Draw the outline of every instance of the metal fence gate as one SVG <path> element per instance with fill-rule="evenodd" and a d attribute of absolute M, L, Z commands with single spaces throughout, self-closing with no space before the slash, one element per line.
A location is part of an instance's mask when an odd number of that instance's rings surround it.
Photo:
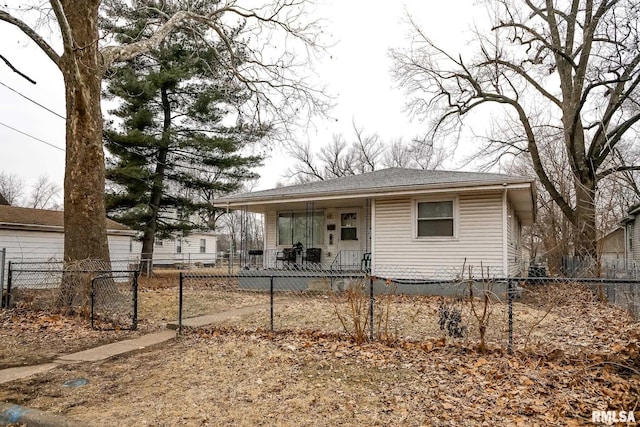
<path fill-rule="evenodd" d="M 92 328 L 104 330 L 137 329 L 138 270 L 116 270 L 97 268 L 76 269 L 61 262 L 8 262 L 6 289 L 3 292 L 2 307 L 30 310 L 73 312 L 91 318 Z"/>

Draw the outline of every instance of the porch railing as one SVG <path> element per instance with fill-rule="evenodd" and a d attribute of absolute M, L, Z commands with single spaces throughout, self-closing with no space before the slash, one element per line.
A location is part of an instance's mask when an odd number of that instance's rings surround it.
<path fill-rule="evenodd" d="M 327 263 L 312 263 L 314 267 L 319 267 L 342 271 L 343 270 L 359 270 L 363 267 L 362 263 L 365 253 L 364 251 L 358 250 L 342 250 L 337 253 L 331 262 L 327 266 Z M 249 266 L 251 268 L 255 267 L 260 268 L 275 269 L 291 267 L 292 266 L 278 259 L 278 253 L 282 251 L 271 249 L 263 252 L 262 263 L 251 262 Z M 304 267 L 305 263 L 303 261 L 299 267 Z"/>
<path fill-rule="evenodd" d="M 365 252 L 361 250 L 342 250 L 337 253 L 335 258 L 331 265 L 331 270 L 355 270 L 363 268 L 362 264 Z"/>

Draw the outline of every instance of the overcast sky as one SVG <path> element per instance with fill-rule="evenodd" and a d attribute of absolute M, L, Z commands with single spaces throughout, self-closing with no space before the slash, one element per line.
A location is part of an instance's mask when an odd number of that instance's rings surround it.
<path fill-rule="evenodd" d="M 369 133 L 376 132 L 385 140 L 399 137 L 410 138 L 424 129 L 419 123 L 411 123 L 404 111 L 403 92 L 397 88 L 390 75 L 391 63 L 388 54 L 389 48 L 407 46 L 408 26 L 403 23 L 406 9 L 418 20 L 429 37 L 455 52 L 463 50 L 470 37 L 468 30 L 480 12 L 471 6 L 472 0 L 451 0 L 444 2 L 417 0 L 396 1 L 346 0 L 324 0 L 325 4 L 318 7 L 318 14 L 326 21 L 325 31 L 336 45 L 330 49 L 330 55 L 316 68 L 330 92 L 335 96 L 335 107 L 331 114 L 333 118 L 321 122 L 300 137 L 320 146 L 329 142 L 333 134 L 341 133 L 348 137 L 352 134 L 353 120 Z M 62 186 L 64 171 L 64 120 L 11 91 L 8 86 L 60 115 L 65 116 L 63 81 L 60 73 L 53 63 L 18 31 L 8 24 L 0 22 L 1 54 L 36 81 L 36 85 L 31 84 L 0 62 L 0 170 L 22 176 L 29 184 L 44 174 Z M 271 188 L 281 178 L 284 162 L 268 158 L 257 188 Z M 43 141 L 38 141 L 7 127 L 12 127 Z"/>

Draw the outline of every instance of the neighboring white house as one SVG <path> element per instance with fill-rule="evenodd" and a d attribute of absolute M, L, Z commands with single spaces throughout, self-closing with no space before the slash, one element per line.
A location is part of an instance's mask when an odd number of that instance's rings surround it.
<path fill-rule="evenodd" d="M 0 205 L 0 249 L 6 249 L 6 261 L 41 261 L 52 260 L 63 261 L 64 247 L 64 234 L 63 211 L 57 211 Z M 112 220 L 107 220 L 107 230 L 110 254 L 112 260 L 126 262 L 140 253 L 133 252 L 132 241 L 135 232 L 127 227 Z"/>
<path fill-rule="evenodd" d="M 640 262 L 640 204 L 636 204 L 628 208 L 628 215 L 621 222 L 621 227 L 623 230 L 623 247 L 624 254 L 623 258 L 626 260 L 632 261 L 636 263 Z"/>
<path fill-rule="evenodd" d="M 310 262 L 336 266 L 347 264 L 360 266 L 361 261 L 370 264 L 372 274 L 395 271 L 397 276 L 418 274 L 422 277 L 436 277 L 444 271 L 461 271 L 462 265 L 473 266 L 478 273 L 481 265 L 497 275 L 519 274 L 522 267 L 522 247 L 521 226 L 532 224 L 535 219 L 535 179 L 497 174 L 392 168 L 363 174 L 224 197 L 215 202 L 216 207 L 245 210 L 264 214 L 265 224 L 264 267 L 273 267 L 290 261 L 289 257 L 294 255 L 296 264 Z M 302 250 L 291 250 L 296 243 L 301 243 Z"/>
<path fill-rule="evenodd" d="M 215 264 L 217 251 L 217 235 L 212 232 L 195 231 L 184 237 L 179 237 L 172 239 L 156 239 L 154 246 L 153 261 L 153 266 L 174 266 L 180 264 L 201 264 L 204 266 L 211 266 Z M 140 254 L 140 242 L 135 242 Z"/>
<path fill-rule="evenodd" d="M 625 233 L 625 228 L 622 226 L 618 226 L 604 235 L 604 236 L 598 239 L 598 251 L 601 262 L 610 262 L 625 259 L 625 241 L 624 237 Z"/>

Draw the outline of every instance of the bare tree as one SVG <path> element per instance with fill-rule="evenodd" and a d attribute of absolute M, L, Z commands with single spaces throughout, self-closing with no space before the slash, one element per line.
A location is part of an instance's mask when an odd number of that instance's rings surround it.
<path fill-rule="evenodd" d="M 499 116 L 503 126 L 488 139 L 487 150 L 498 157 L 507 152 L 516 155 L 526 152 L 531 156 L 533 168 L 544 188 L 574 229 L 574 248 L 580 254 L 596 257 L 596 193 L 599 182 L 610 175 L 640 168 L 638 164 L 625 162 L 614 165 L 610 162 L 617 148 L 637 132 L 640 73 L 639 28 L 637 24 L 640 5 L 636 0 L 485 0 L 494 23 L 489 34 L 476 33 L 478 51 L 468 59 L 449 53 L 435 45 L 415 21 L 409 18 L 414 34 L 412 47 L 391 51 L 395 61 L 395 76 L 410 94 L 409 106 L 414 114 L 430 121 L 432 140 L 458 129 L 462 119 L 470 112 L 490 104 L 497 107 L 491 110 Z M 572 191 L 566 194 L 556 185 L 539 152 L 550 137 L 561 141 L 571 180 Z"/>
<path fill-rule="evenodd" d="M 9 205 L 20 205 L 25 191 L 25 184 L 23 179 L 17 175 L 4 172 L 0 172 L 0 193 Z"/>
<path fill-rule="evenodd" d="M 10 205 L 34 208 L 39 209 L 55 209 L 59 208 L 58 198 L 61 190 L 59 186 L 50 180 L 48 176 L 44 175 L 40 176 L 30 189 L 28 190 L 24 179 L 18 175 L 0 172 L 0 193 Z"/>
<path fill-rule="evenodd" d="M 332 141 L 317 152 L 314 151 L 310 143 L 293 145 L 289 147 L 288 154 L 293 158 L 294 163 L 287 173 L 288 178 L 300 183 L 361 174 L 383 168 L 394 167 L 428 169 L 436 169 L 441 168 L 446 157 L 445 151 L 430 144 L 421 138 L 416 138 L 407 143 L 400 138 L 394 140 L 387 145 L 377 133 L 368 133 L 362 127 L 358 127 L 354 121 L 353 126 L 354 135 L 351 141 L 346 140 L 342 134 L 334 135 Z"/>
<path fill-rule="evenodd" d="M 433 170 L 442 168 L 446 159 L 449 154 L 444 148 L 434 145 L 433 142 L 428 141 L 424 138 L 415 138 L 407 143 L 401 138 L 391 141 L 384 155 L 383 164 L 386 167 L 414 168 L 418 169 Z"/>
<path fill-rule="evenodd" d="M 47 175 L 42 175 L 37 180 L 32 187 L 31 192 L 26 201 L 25 206 L 38 209 L 58 209 L 60 206 L 58 199 L 61 190 L 60 186 L 50 180 Z"/>
<path fill-rule="evenodd" d="M 385 147 L 378 133 L 366 134 L 362 128 L 357 126 L 354 121 L 353 127 L 355 138 L 356 138 L 352 145 L 352 152 L 355 158 L 351 170 L 352 174 L 360 174 L 373 171 L 379 168 Z"/>
<path fill-rule="evenodd" d="M 532 259 L 546 260 L 547 266 L 551 274 L 556 274 L 560 272 L 562 256 L 571 252 L 573 239 L 573 228 L 571 224 L 561 211 L 538 179 L 536 183 L 537 189 L 536 193 L 538 210 L 536 223 L 524 230 L 525 240 L 530 242 Z M 545 168 L 557 189 L 566 199 L 573 200 L 575 196 L 573 190 L 571 173 L 566 168 L 565 153 L 560 143 L 552 141 L 540 148 L 541 159 L 545 164 Z M 524 155 L 516 158 L 512 164 L 506 165 L 506 172 L 514 175 L 531 176 L 535 173 L 529 156 Z"/>
<path fill-rule="evenodd" d="M 262 215 L 249 212 L 244 212 L 237 210 L 220 215 L 216 223 L 216 232 L 222 236 L 220 249 L 225 250 L 233 249 L 234 251 L 240 250 L 243 245 L 245 250 L 250 249 L 261 249 L 264 245 L 264 227 Z M 242 241 L 245 244 L 241 245 Z"/>
<path fill-rule="evenodd" d="M 284 129 L 297 118 L 321 112 L 326 107 L 321 92 L 313 82 L 304 79 L 300 72 L 308 62 L 304 59 L 317 47 L 316 36 L 319 32 L 317 22 L 305 20 L 305 0 L 276 0 L 257 7 L 243 6 L 241 0 L 225 0 L 207 3 L 207 12 L 197 13 L 190 6 L 191 2 L 158 2 L 157 11 L 169 18 L 140 30 L 140 37 L 125 45 L 110 45 L 110 34 L 101 34 L 98 26 L 102 0 L 89 0 L 80 4 L 70 0 L 50 0 L 48 8 L 39 2 L 12 10 L 5 4 L 0 5 L 0 20 L 19 29 L 37 45 L 59 68 L 64 78 L 67 111 L 66 138 L 66 162 L 64 186 L 65 261 L 88 259 L 109 260 L 104 203 L 105 171 L 102 141 L 101 82 L 105 73 L 112 64 L 130 59 L 156 48 L 178 26 L 185 28 L 194 22 L 206 23 L 208 27 L 206 35 L 194 29 L 193 36 L 213 40 L 209 47 L 213 48 L 220 43 L 226 43 L 239 22 L 243 23 L 246 43 L 243 49 L 244 61 L 237 62 L 234 55 L 220 56 L 228 70 L 228 80 L 244 87 L 252 94 L 254 109 L 237 113 L 252 114 L 262 122 L 275 122 Z M 58 52 L 38 31 L 38 27 L 28 24 L 37 20 L 55 22 L 63 52 Z M 294 50 L 290 47 L 296 43 L 307 49 Z M 109 2 L 108 7 L 118 7 L 118 2 Z M 37 16 L 22 16 L 23 11 Z"/>

